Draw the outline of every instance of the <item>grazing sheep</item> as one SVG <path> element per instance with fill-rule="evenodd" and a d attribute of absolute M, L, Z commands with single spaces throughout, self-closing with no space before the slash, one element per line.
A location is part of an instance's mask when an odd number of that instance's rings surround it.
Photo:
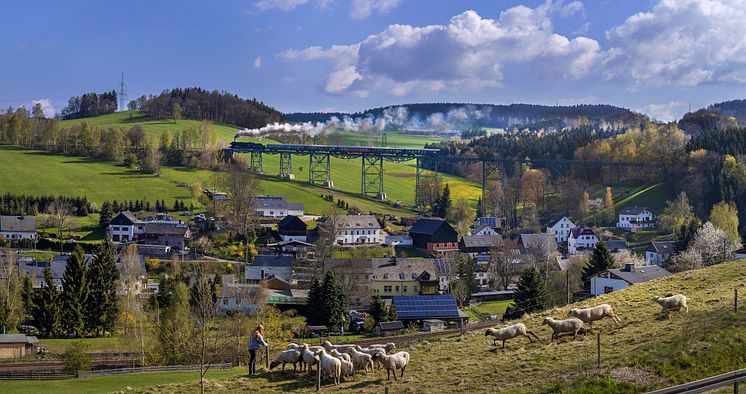
<path fill-rule="evenodd" d="M 328 352 L 329 352 L 333 349 L 335 349 L 341 352 L 346 353 L 348 349 L 349 349 L 358 345 L 343 344 L 345 345 L 335 345 L 329 342 L 329 341 L 325 341 L 322 345 L 323 348 Z"/>
<path fill-rule="evenodd" d="M 354 349 L 358 352 L 367 354 L 371 356 L 380 351 L 381 351 L 385 354 L 389 354 L 382 348 L 362 348 L 358 346 Z M 376 369 L 380 369 L 381 365 L 379 361 L 377 360 L 373 360 L 373 365 Z"/>
<path fill-rule="evenodd" d="M 387 354 L 392 352 L 392 351 L 396 349 L 396 344 L 394 343 L 388 343 L 384 344 L 372 344 L 367 347 L 373 349 L 377 348 L 381 348 L 385 350 Z"/>
<path fill-rule="evenodd" d="M 387 371 L 387 380 L 390 380 L 392 370 L 393 374 L 395 380 L 397 380 L 396 375 L 396 370 L 401 369 L 401 377 L 402 377 L 410 359 L 409 353 L 402 351 L 389 355 L 388 355 L 383 352 L 379 351 L 374 354 L 373 359 L 379 360 L 383 366 Z"/>
<path fill-rule="evenodd" d="M 277 357 L 277 358 L 270 363 L 270 369 L 272 369 L 281 364 L 282 364 L 282 370 L 284 371 L 285 364 L 289 363 L 293 363 L 293 370 L 296 371 L 296 364 L 301 360 L 302 354 L 300 350 L 294 349 L 289 349 L 281 352 Z"/>
<path fill-rule="evenodd" d="M 355 369 L 354 364 L 350 361 L 343 358 L 337 358 L 340 360 L 341 364 L 341 377 L 346 379 L 347 377 L 354 376 L 355 374 Z M 347 354 L 342 353 L 346 356 Z"/>
<path fill-rule="evenodd" d="M 682 310 L 688 314 L 687 297 L 681 294 L 671 295 L 672 296 L 662 297 L 656 296 L 652 297 L 652 300 L 660 304 L 662 308 L 661 314 L 666 313 L 669 311 L 680 311 Z"/>
<path fill-rule="evenodd" d="M 524 336 L 529 338 L 530 342 L 534 342 L 529 335 L 529 334 L 534 336 L 537 340 L 539 340 L 538 336 L 531 331 L 526 329 L 526 326 L 522 323 L 518 323 L 510 326 L 498 329 L 492 328 L 488 328 L 485 333 L 485 336 L 494 336 L 493 345 L 497 346 L 496 345 L 496 340 L 502 340 L 502 348 L 506 347 L 505 346 L 505 341 L 519 336 Z"/>
<path fill-rule="evenodd" d="M 301 346 L 295 343 L 291 343 L 293 342 L 289 343 L 287 347 L 286 348 L 287 350 L 296 349 L 300 349 Z"/>
<path fill-rule="evenodd" d="M 571 318 L 563 320 L 556 320 L 550 317 L 548 317 L 543 320 L 542 325 L 548 325 L 552 328 L 553 332 L 551 340 L 552 342 L 555 338 L 559 338 L 559 333 L 574 333 L 573 340 L 575 340 L 579 331 L 583 330 L 584 323 L 579 319 L 575 318 Z"/>
<path fill-rule="evenodd" d="M 617 324 L 621 324 L 621 321 L 609 304 L 602 304 L 595 307 L 582 309 L 574 308 L 568 312 L 568 316 L 577 318 L 584 322 L 589 324 L 590 328 L 590 332 L 592 332 L 592 321 L 600 320 L 606 317 L 612 318 Z"/>
<path fill-rule="evenodd" d="M 302 359 L 303 363 L 301 366 L 301 372 L 305 368 L 310 374 L 312 371 L 312 366 L 317 364 L 318 360 L 316 357 L 316 352 L 310 350 L 308 344 L 301 345 Z"/>
<path fill-rule="evenodd" d="M 335 349 L 333 349 L 328 353 L 335 357 L 351 362 L 351 358 L 349 354 L 345 353 L 341 353 L 337 350 Z"/>
<path fill-rule="evenodd" d="M 372 370 L 373 366 L 373 358 L 372 354 L 367 353 L 360 351 L 352 347 L 350 355 L 353 363 L 358 370 L 363 369 L 367 374 L 369 366 Z M 373 354 L 380 352 L 385 353 L 384 349 L 372 349 L 374 350 Z"/>
<path fill-rule="evenodd" d="M 341 360 L 331 355 L 323 349 L 315 353 L 319 361 L 319 366 L 326 377 L 331 377 L 334 381 L 335 385 L 339 384 L 342 372 L 342 364 Z"/>

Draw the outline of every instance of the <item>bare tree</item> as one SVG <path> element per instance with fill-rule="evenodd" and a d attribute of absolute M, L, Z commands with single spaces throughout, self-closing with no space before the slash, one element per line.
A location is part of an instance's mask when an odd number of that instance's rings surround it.
<path fill-rule="evenodd" d="M 143 321 L 145 317 L 141 302 L 138 296 L 141 290 L 142 282 L 142 278 L 145 273 L 144 269 L 141 264 L 136 245 L 131 244 L 121 251 L 119 265 L 119 281 L 117 284 L 117 294 L 119 295 L 122 320 L 123 339 L 127 348 L 139 348 L 142 363 L 145 364 L 145 341 L 143 333 Z"/>
<path fill-rule="evenodd" d="M 333 207 L 326 210 L 324 214 L 324 221 L 319 225 L 318 230 L 319 235 L 316 242 L 315 252 L 317 261 L 323 266 L 324 262 L 331 257 L 340 231 L 342 216 L 338 208 Z M 320 277 L 320 270 L 316 269 L 312 277 Z"/>
<path fill-rule="evenodd" d="M 230 167 L 228 172 L 221 174 L 222 175 L 217 181 L 224 192 L 228 194 L 228 199 L 225 206 L 225 215 L 228 227 L 238 235 L 243 236 L 246 250 L 244 254 L 247 265 L 250 257 L 250 244 L 253 240 L 256 234 L 258 227 L 258 215 L 256 211 L 256 197 L 260 192 L 260 182 L 248 171 L 243 163 L 237 162 Z"/>
<path fill-rule="evenodd" d="M 13 329 L 18 323 L 23 305 L 21 297 L 22 288 L 20 279 L 18 273 L 15 253 L 9 249 L 0 249 L 0 325 L 4 334 L 8 330 Z"/>
<path fill-rule="evenodd" d="M 519 273 L 515 259 L 513 255 L 513 251 L 518 249 L 518 245 L 513 241 L 506 239 L 498 238 L 491 248 L 490 259 L 490 264 L 493 272 L 503 290 L 507 290 L 508 286 L 513 282 L 513 278 Z"/>
<path fill-rule="evenodd" d="M 71 203 L 56 199 L 49 206 L 46 214 L 43 219 L 44 227 L 49 228 L 53 228 L 56 230 L 58 238 L 60 242 L 60 253 L 63 249 L 63 235 L 65 231 L 70 231 L 78 227 L 73 214 L 74 209 Z"/>

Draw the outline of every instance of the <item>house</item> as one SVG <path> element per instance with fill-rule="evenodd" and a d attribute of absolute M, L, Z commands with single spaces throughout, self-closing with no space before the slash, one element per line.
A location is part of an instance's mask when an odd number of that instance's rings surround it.
<path fill-rule="evenodd" d="M 489 255 L 492 248 L 501 240 L 501 236 L 496 234 L 491 235 L 469 235 L 462 237 L 459 243 L 459 249 L 462 253 L 470 255 L 472 257 L 479 255 Z"/>
<path fill-rule="evenodd" d="M 348 297 L 349 308 L 357 310 L 367 309 L 369 305 L 372 294 L 372 277 L 374 273 L 372 259 L 367 258 L 363 259 L 358 259 L 346 258 L 344 259 L 326 259 L 324 262 L 324 272 L 332 272 L 337 280 L 342 284 Z"/>
<path fill-rule="evenodd" d="M 387 246 L 394 246 L 411 247 L 413 246 L 413 242 L 412 238 L 406 235 L 388 235 L 385 237 L 384 244 Z"/>
<path fill-rule="evenodd" d="M 413 241 L 413 247 L 430 252 L 440 252 L 452 250 L 458 250 L 458 234 L 454 228 L 443 219 L 425 218 L 421 218 L 415 223 L 409 231 L 409 234 Z"/>
<path fill-rule="evenodd" d="M 498 232 L 496 231 L 491 227 L 487 224 L 478 224 L 471 230 L 471 235 L 475 236 L 480 235 L 498 235 Z"/>
<path fill-rule="evenodd" d="M 402 258 L 393 257 L 389 258 L 371 258 L 372 273 L 370 277 L 370 284 L 372 291 L 372 295 L 378 295 L 384 298 L 402 295 L 418 295 L 437 294 L 439 286 L 438 273 L 434 263 L 434 259 L 428 258 Z"/>
<path fill-rule="evenodd" d="M 460 323 L 462 325 L 468 321 L 468 317 L 459 310 L 454 296 L 449 294 L 443 295 L 411 296 L 395 296 L 392 301 L 397 314 L 397 318 L 405 323 L 416 322 L 433 319 L 441 320 L 445 322 L 451 321 Z"/>
<path fill-rule="evenodd" d="M 554 221 L 548 228 L 554 236 L 556 242 L 559 244 L 566 245 L 570 232 L 573 228 L 577 227 L 573 221 L 569 218 L 566 215 Z"/>
<path fill-rule="evenodd" d="M 385 243 L 380 224 L 374 215 L 341 215 L 336 218 L 337 235 L 336 240 L 339 245 L 355 245 L 368 244 L 379 245 Z M 331 225 L 329 218 L 323 225 Z"/>
<path fill-rule="evenodd" d="M 271 254 L 292 256 L 297 259 L 304 260 L 313 259 L 315 255 L 315 245 L 310 243 L 297 240 L 289 240 L 285 241 L 281 241 L 265 245 L 261 248 L 262 254 Z"/>
<path fill-rule="evenodd" d="M 256 207 L 255 209 L 260 216 L 265 217 L 270 217 L 274 218 L 281 217 L 285 217 L 289 215 L 296 216 L 304 216 L 304 204 L 300 203 L 290 203 L 286 201 L 285 197 L 281 196 L 256 196 Z"/>
<path fill-rule="evenodd" d="M 290 290 L 292 286 L 292 276 L 294 261 L 293 256 L 277 255 L 259 255 L 254 258 L 253 264 L 249 265 L 245 268 L 245 278 L 248 283 L 256 284 L 263 283 L 268 289 Z"/>
<path fill-rule="evenodd" d="M 652 241 L 645 251 L 645 260 L 648 265 L 661 265 L 667 262 L 671 256 L 674 252 L 676 247 L 676 241 Z"/>
<path fill-rule="evenodd" d="M 591 295 L 597 295 L 604 294 L 626 288 L 635 284 L 642 283 L 665 276 L 671 275 L 671 273 L 664 269 L 655 265 L 651 266 L 636 267 L 631 263 L 627 263 L 624 268 L 606 270 L 597 274 L 591 278 Z"/>
<path fill-rule="evenodd" d="M 476 264 L 474 268 L 474 272 L 475 278 L 480 288 L 483 289 L 489 287 L 489 284 L 492 277 L 487 264 Z"/>
<path fill-rule="evenodd" d="M 496 233 L 500 234 L 502 230 L 502 219 L 492 216 L 485 217 L 480 217 L 476 219 L 474 227 L 476 228 L 482 225 L 486 225 Z M 483 235 L 481 234 L 472 234 L 475 235 Z"/>
<path fill-rule="evenodd" d="M 568 247 L 568 253 L 571 254 L 581 253 L 593 249 L 599 240 L 598 236 L 593 231 L 591 228 L 584 226 L 579 226 L 571 230 L 567 243 Z"/>
<path fill-rule="evenodd" d="M 217 301 L 218 308 L 224 313 L 231 314 L 240 312 L 249 315 L 254 314 L 260 301 L 263 296 L 261 286 L 254 284 L 230 284 L 228 285 L 223 285 L 220 290 L 220 294 Z"/>
<path fill-rule="evenodd" d="M 278 233 L 283 241 L 295 240 L 305 242 L 307 241 L 307 225 L 298 216 L 288 215 L 278 223 Z"/>
<path fill-rule="evenodd" d="M 0 238 L 11 240 L 30 239 L 36 239 L 36 216 L 0 216 Z"/>
<path fill-rule="evenodd" d="M 609 240 L 603 241 L 607 248 L 612 254 L 619 253 L 625 250 L 627 250 L 627 244 L 626 240 L 621 239 L 623 240 Z"/>
<path fill-rule="evenodd" d="M 149 245 L 165 245 L 180 250 L 186 249 L 186 240 L 192 236 L 188 225 L 180 220 L 176 220 L 170 216 L 161 214 L 140 219 L 128 211 L 123 211 L 118 214 L 109 222 L 108 231 L 109 235 L 114 242 L 124 243 L 133 242 Z"/>
<path fill-rule="evenodd" d="M 0 334 L 0 358 L 20 358 L 37 352 L 38 339 L 34 336 L 28 336 L 24 334 Z"/>
<path fill-rule="evenodd" d="M 436 332 L 445 330 L 446 322 L 442 320 L 436 319 L 426 319 L 422 321 L 422 331 L 429 332 Z"/>
<path fill-rule="evenodd" d="M 381 336 L 391 336 L 400 335 L 404 332 L 405 328 L 404 324 L 401 321 L 397 320 L 395 321 L 379 322 L 377 326 L 377 330 Z"/>
<path fill-rule="evenodd" d="M 541 233 L 537 234 L 520 234 L 518 240 L 518 245 L 522 253 L 541 252 L 545 253 L 548 256 L 558 252 L 558 246 L 553 236 L 547 233 Z"/>
<path fill-rule="evenodd" d="M 652 212 L 646 208 L 642 207 L 638 207 L 627 207 L 618 212 L 618 220 L 617 227 L 625 229 L 629 231 L 638 231 L 642 229 L 651 228 L 655 226 L 654 218 Z"/>

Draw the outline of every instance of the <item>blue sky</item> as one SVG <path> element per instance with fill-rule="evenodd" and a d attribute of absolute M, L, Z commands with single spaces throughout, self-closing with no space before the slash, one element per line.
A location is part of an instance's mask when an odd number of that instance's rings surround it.
<path fill-rule="evenodd" d="M 34 1 L 4 0 L 0 33 L 0 107 L 43 103 L 48 112 L 61 109 L 71 95 L 115 89 L 123 70 L 130 98 L 174 87 L 196 86 L 233 92 L 244 97 L 255 97 L 283 111 L 355 111 L 377 106 L 413 102 L 537 103 L 542 104 L 608 103 L 641 111 L 666 121 L 685 113 L 690 102 L 694 108 L 729 99 L 746 97 L 746 0 L 572 0 L 556 1 L 335 0 L 105 1 Z"/>

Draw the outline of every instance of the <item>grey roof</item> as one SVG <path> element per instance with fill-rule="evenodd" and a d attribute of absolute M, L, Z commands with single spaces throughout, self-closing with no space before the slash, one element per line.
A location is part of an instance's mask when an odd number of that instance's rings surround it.
<path fill-rule="evenodd" d="M 36 232 L 36 216 L 0 216 L 0 231 L 13 232 Z"/>
<path fill-rule="evenodd" d="M 627 245 L 626 240 L 607 240 L 603 242 L 606 244 L 608 250 L 613 251 L 619 250 L 619 251 L 627 249 Z"/>
<path fill-rule="evenodd" d="M 648 265 L 650 266 L 636 267 L 631 271 L 627 271 L 624 269 L 609 269 L 608 272 L 617 277 L 629 283 L 634 284 L 646 282 L 658 278 L 670 275 L 672 274 L 670 272 L 656 265 Z"/>
<path fill-rule="evenodd" d="M 647 208 L 634 206 L 635 207 L 626 207 L 620 210 L 618 214 L 629 215 L 638 215 L 644 212 L 645 211 L 649 211 Z"/>
<path fill-rule="evenodd" d="M 108 223 L 115 225 L 130 225 L 141 222 L 133 213 L 128 211 L 124 211 L 119 213 Z"/>
<path fill-rule="evenodd" d="M 254 297 L 262 290 L 258 285 L 234 284 L 228 284 L 221 287 L 221 291 L 220 298 L 247 299 Z"/>
<path fill-rule="evenodd" d="M 502 237 L 498 235 L 472 235 L 468 236 L 464 236 L 462 239 L 466 248 L 478 248 L 491 247 L 496 244 L 494 242 Z"/>
<path fill-rule="evenodd" d="M 405 328 L 403 323 L 401 321 L 398 320 L 394 321 L 380 322 L 379 325 L 380 329 L 384 331 L 391 330 L 400 330 Z"/>
<path fill-rule="evenodd" d="M 532 248 L 534 249 L 549 248 L 550 251 L 556 251 L 558 248 L 555 238 L 551 235 L 541 233 L 539 234 L 520 234 L 521 245 L 522 244 L 524 248 Z"/>
<path fill-rule="evenodd" d="M 285 197 L 281 196 L 257 196 L 256 199 L 257 206 L 255 207 L 258 209 L 275 209 L 298 210 L 304 210 L 304 204 L 300 203 L 290 203 L 286 201 Z"/>
<path fill-rule="evenodd" d="M 271 256 L 262 255 L 255 257 L 253 265 L 247 266 L 245 272 L 247 280 L 260 280 L 269 279 L 273 277 L 277 278 L 287 283 L 291 282 L 294 260 L 292 256 L 273 255 Z M 264 277 L 262 277 L 262 272 L 264 273 Z"/>
<path fill-rule="evenodd" d="M 485 228 L 492 229 L 492 227 L 491 227 L 487 224 L 481 223 L 483 224 L 477 224 L 473 229 L 471 232 L 472 235 L 474 235 L 485 229 Z"/>
<path fill-rule="evenodd" d="M 419 279 L 424 272 L 430 275 L 429 280 L 436 280 L 438 273 L 434 263 L 434 259 L 430 258 L 398 258 L 394 259 L 388 258 L 372 258 L 373 274 L 372 279 L 376 280 L 403 281 L 409 281 Z"/>
<path fill-rule="evenodd" d="M 422 234 L 431 235 L 435 233 L 441 226 L 445 225 L 451 227 L 445 220 L 438 218 L 421 218 L 415 223 L 409 231 L 410 234 Z"/>
<path fill-rule="evenodd" d="M 188 236 L 189 230 L 188 224 L 180 223 L 170 223 L 154 222 L 152 223 L 145 223 L 143 231 L 144 234 L 167 235 L 171 235 Z"/>
<path fill-rule="evenodd" d="M 38 339 L 34 336 L 28 336 L 24 334 L 0 334 L 0 343 L 20 343 L 24 344 L 31 343 L 37 343 Z"/>
<path fill-rule="evenodd" d="M 374 215 L 340 215 L 337 220 L 338 220 L 338 225 L 340 229 L 380 229 L 381 227 L 378 221 Z"/>
<path fill-rule="evenodd" d="M 646 250 L 646 251 L 653 252 L 661 254 L 669 254 L 674 252 L 676 241 L 652 241 Z"/>

